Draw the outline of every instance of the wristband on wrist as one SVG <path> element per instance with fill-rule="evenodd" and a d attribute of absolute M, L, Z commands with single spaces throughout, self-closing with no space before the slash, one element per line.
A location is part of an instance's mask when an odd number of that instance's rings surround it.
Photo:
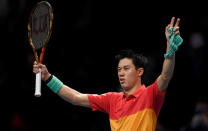
<path fill-rule="evenodd" d="M 61 82 L 58 78 L 53 75 L 52 77 L 52 74 L 49 78 L 49 80 L 51 76 L 51 80 L 47 83 L 47 85 L 54 93 L 57 93 L 61 88 L 63 86 L 63 82 Z"/>
<path fill-rule="evenodd" d="M 47 84 L 50 82 L 53 77 L 53 75 L 49 75 L 51 76 L 44 82 Z"/>

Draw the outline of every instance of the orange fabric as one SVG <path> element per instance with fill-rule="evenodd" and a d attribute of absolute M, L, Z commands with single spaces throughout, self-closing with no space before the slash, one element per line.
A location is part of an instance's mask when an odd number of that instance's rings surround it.
<path fill-rule="evenodd" d="M 121 118 L 117 120 L 111 120 L 110 118 L 111 131 L 155 131 L 156 126 L 156 122 L 157 118 L 155 113 L 154 110 L 150 109 L 145 109 L 141 111 L 138 111 L 137 113 L 127 116 Z"/>

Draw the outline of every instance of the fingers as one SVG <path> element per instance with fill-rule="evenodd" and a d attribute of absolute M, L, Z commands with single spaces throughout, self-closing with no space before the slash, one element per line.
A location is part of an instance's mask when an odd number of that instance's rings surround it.
<path fill-rule="evenodd" d="M 167 27 L 166 25 L 166 29 L 167 31 L 170 26 L 170 23 Z"/>
<path fill-rule="evenodd" d="M 38 64 L 34 64 L 33 67 L 33 71 L 35 74 L 39 72 L 39 70 L 40 66 Z"/>
<path fill-rule="evenodd" d="M 178 18 L 174 27 L 175 27 L 175 28 L 179 26 L 180 20 L 180 18 Z"/>
<path fill-rule="evenodd" d="M 175 17 L 172 17 L 170 24 L 167 26 L 166 27 L 166 31 L 168 31 L 168 28 L 173 27 L 175 28 L 173 30 L 174 34 L 175 35 L 180 34 L 179 29 L 180 18 L 177 18 L 177 20 L 174 26 Z"/>
<path fill-rule="evenodd" d="M 175 19 L 175 17 L 172 17 L 170 25 L 170 27 L 173 27 Z"/>
<path fill-rule="evenodd" d="M 174 33 L 174 35 L 176 35 L 180 33 L 179 31 L 179 27 L 177 27 L 179 26 L 175 27 L 173 31 Z"/>
<path fill-rule="evenodd" d="M 33 66 L 33 71 L 34 73 L 38 73 L 39 72 L 39 68 L 41 68 L 41 69 L 46 65 L 43 65 L 39 63 L 38 64 L 35 60 Z"/>
<path fill-rule="evenodd" d="M 181 32 L 178 31 L 174 32 L 174 35 L 179 35 L 180 33 Z"/>
<path fill-rule="evenodd" d="M 173 27 L 174 25 L 174 29 L 175 28 L 178 27 L 180 22 L 180 18 L 177 18 L 177 20 L 175 24 L 175 27 L 174 24 L 175 18 L 176 17 L 172 17 L 171 21 L 169 25 L 171 26 L 169 27 Z"/>
<path fill-rule="evenodd" d="M 179 27 L 175 27 L 173 31 L 175 31 L 173 32 L 179 31 Z"/>

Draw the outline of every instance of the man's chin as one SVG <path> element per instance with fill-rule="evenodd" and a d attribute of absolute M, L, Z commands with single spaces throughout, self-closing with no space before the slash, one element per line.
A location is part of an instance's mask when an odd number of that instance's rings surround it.
<path fill-rule="evenodd" d="M 121 86 L 123 90 L 127 91 L 129 88 L 126 86 Z"/>

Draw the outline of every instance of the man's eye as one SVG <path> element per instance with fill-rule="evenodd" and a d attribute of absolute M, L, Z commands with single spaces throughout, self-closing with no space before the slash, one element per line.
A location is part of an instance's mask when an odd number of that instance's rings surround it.
<path fill-rule="evenodd" d="M 125 67 L 124 70 L 128 70 L 129 68 L 130 67 Z"/>

